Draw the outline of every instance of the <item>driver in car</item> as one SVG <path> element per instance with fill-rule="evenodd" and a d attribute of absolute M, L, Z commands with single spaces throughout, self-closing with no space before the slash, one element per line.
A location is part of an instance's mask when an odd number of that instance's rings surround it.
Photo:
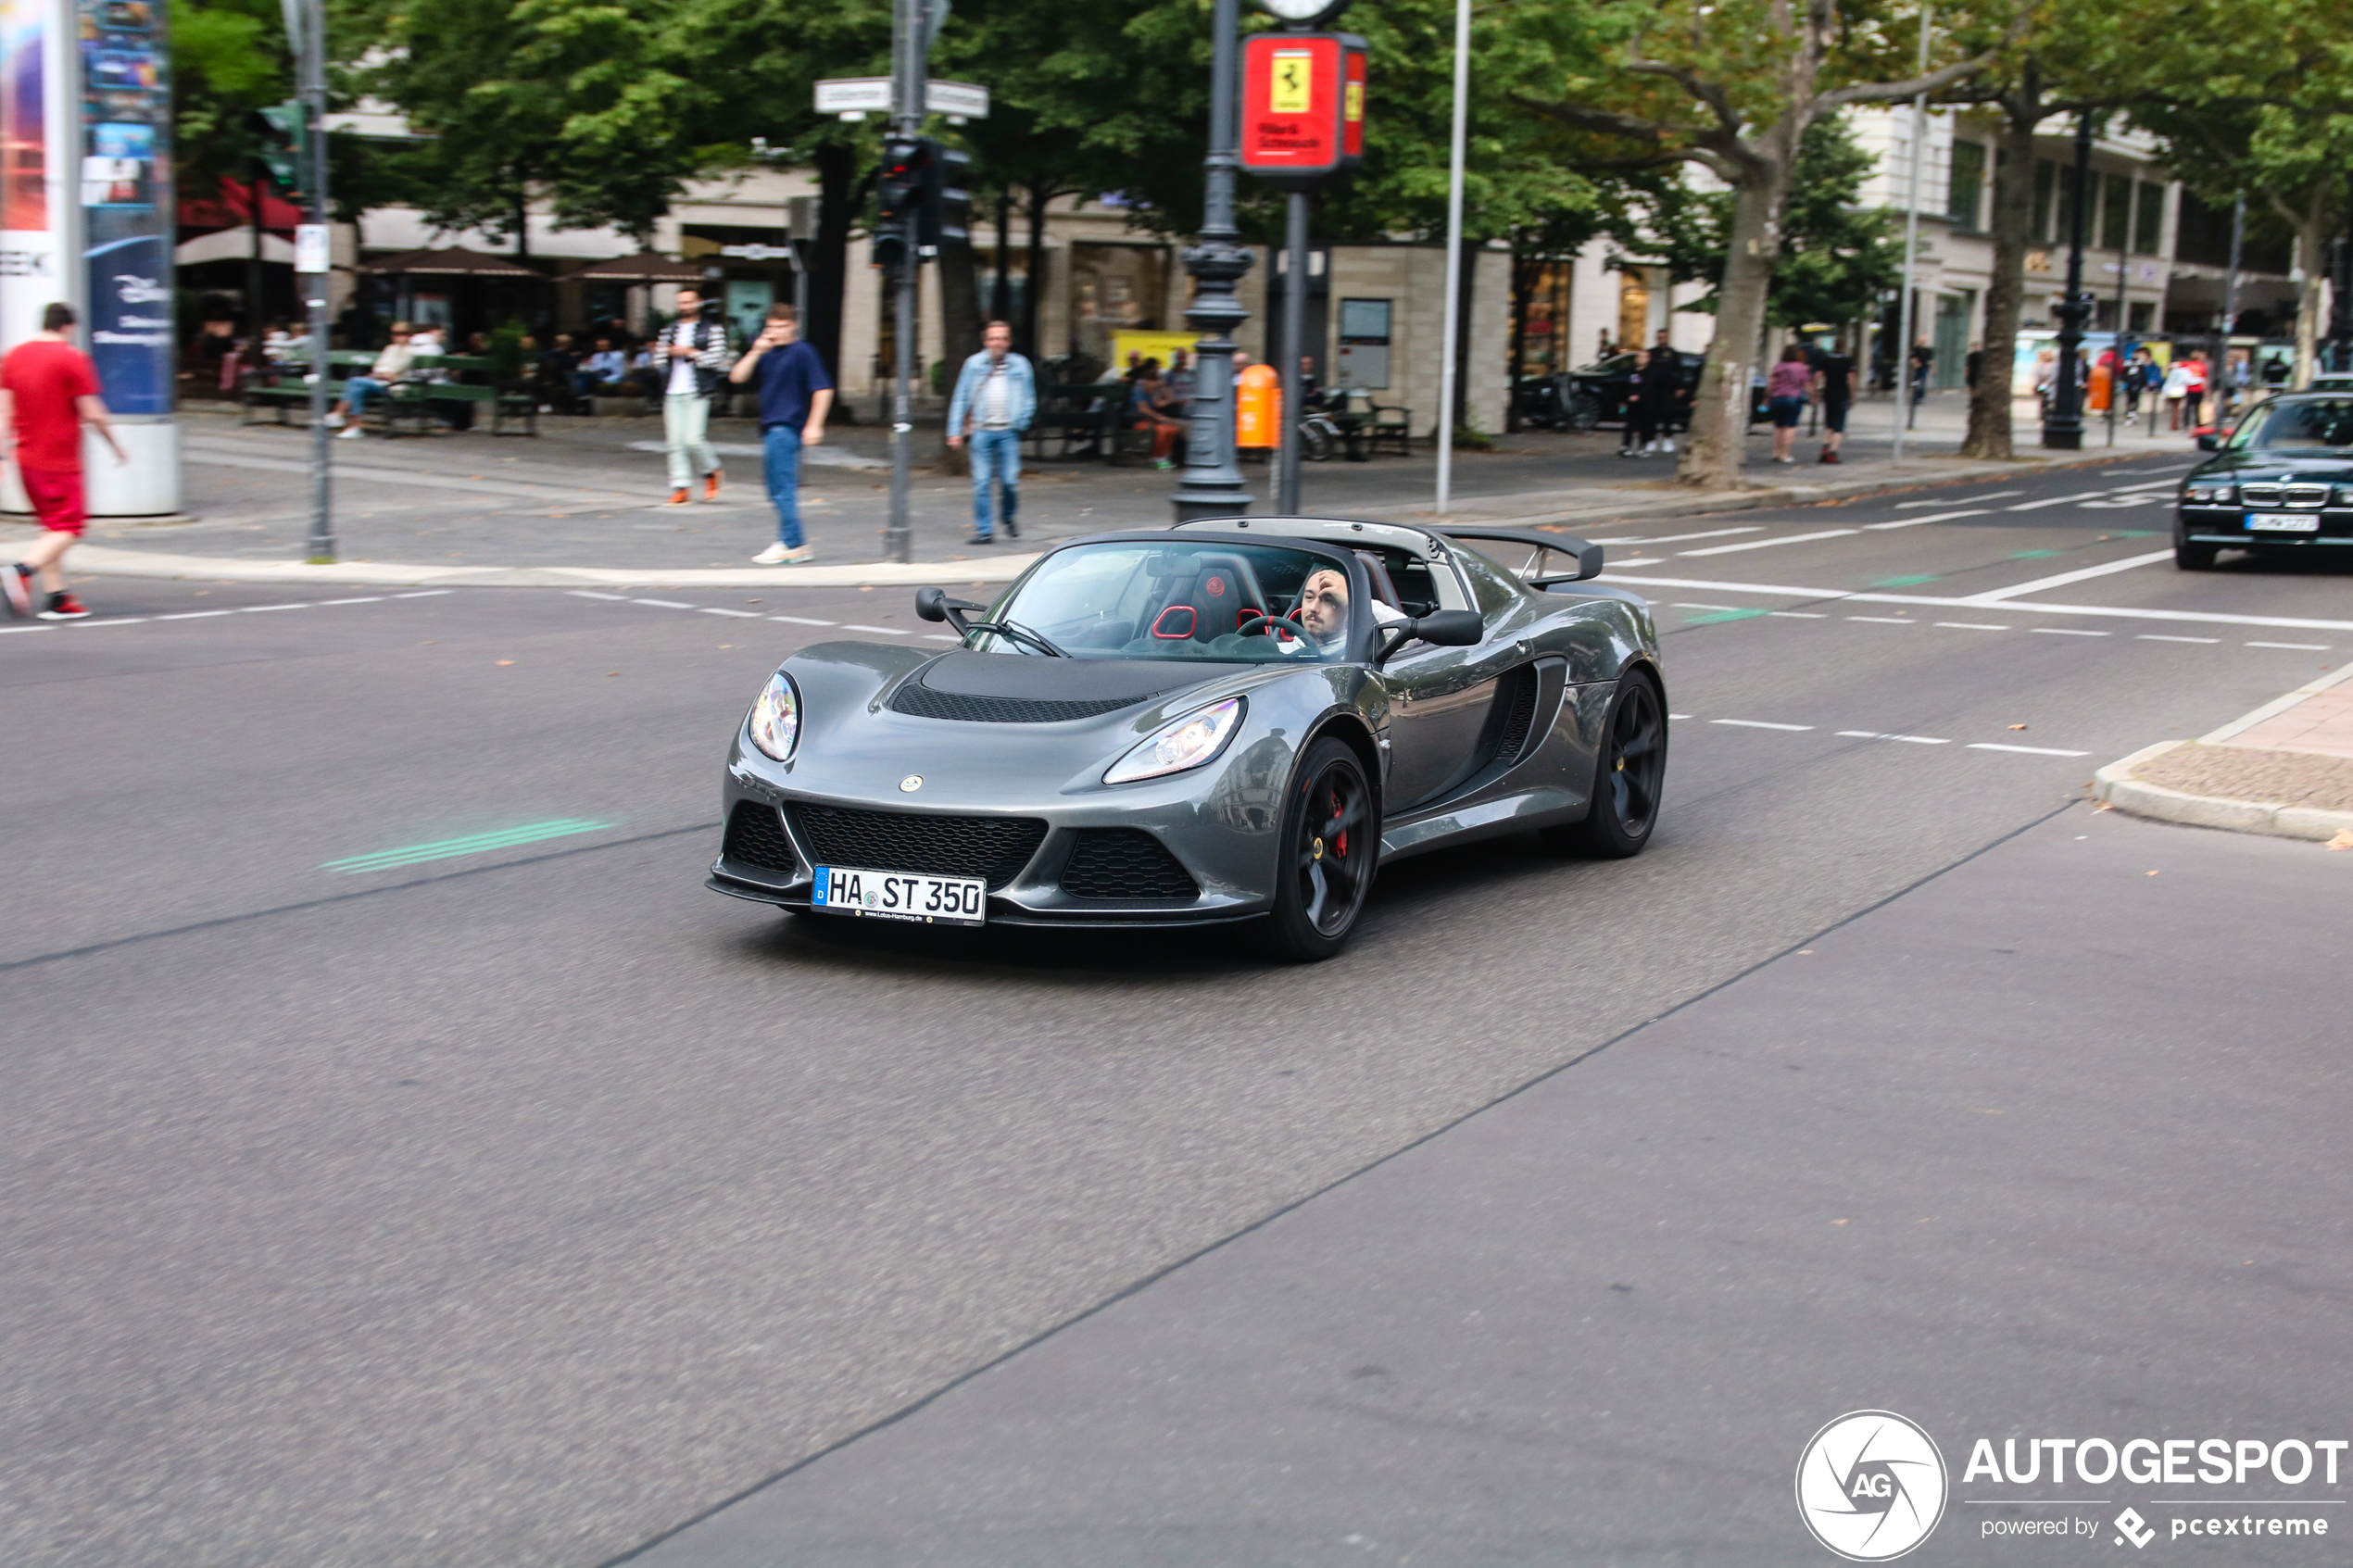
<path fill-rule="evenodd" d="M 1343 573 L 1328 568 L 1312 571 L 1302 585 L 1298 623 L 1319 650 L 1327 650 L 1345 637 L 1348 624 L 1348 583 Z"/>

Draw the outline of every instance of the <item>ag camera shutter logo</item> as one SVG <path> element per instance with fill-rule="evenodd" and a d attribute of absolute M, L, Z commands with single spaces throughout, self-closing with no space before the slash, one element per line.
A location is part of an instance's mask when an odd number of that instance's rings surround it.
<path fill-rule="evenodd" d="M 1925 1540 L 1940 1521 L 1948 1499 L 1948 1474 L 1940 1452 L 1925 1430 L 1899 1414 L 1882 1411 L 1862 1411 L 1843 1415 L 1822 1427 L 1805 1447 L 1796 1471 L 1795 1490 L 1801 1518 L 1818 1541 L 1835 1555 L 1851 1562 L 1876 1562 L 1900 1558 Z"/>

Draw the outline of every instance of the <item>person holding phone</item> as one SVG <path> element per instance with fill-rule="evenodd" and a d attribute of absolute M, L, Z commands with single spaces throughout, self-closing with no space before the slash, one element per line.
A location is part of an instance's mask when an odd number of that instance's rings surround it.
<path fill-rule="evenodd" d="M 797 309 L 791 303 L 778 302 L 769 306 L 760 336 L 727 374 L 735 384 L 753 383 L 757 395 L 766 485 L 777 516 L 777 539 L 753 558 L 756 565 L 801 564 L 815 558 L 813 549 L 806 544 L 796 504 L 801 448 L 823 443 L 825 420 L 836 394 L 822 360 L 812 346 L 799 339 Z"/>

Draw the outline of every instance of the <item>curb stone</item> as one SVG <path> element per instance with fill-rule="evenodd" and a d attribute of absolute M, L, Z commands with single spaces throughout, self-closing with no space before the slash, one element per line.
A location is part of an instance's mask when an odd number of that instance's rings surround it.
<path fill-rule="evenodd" d="M 2094 781 L 2094 797 L 2129 814 L 2183 824 L 2311 841 L 2331 841 L 2353 832 L 2353 811 L 2323 809 L 2260 801 L 2195 795 L 2134 778 L 2138 769 L 2190 742 L 2169 740 L 2145 747 L 2097 770 Z M 2197 738 L 2200 745 L 2221 745 L 2248 729 L 2353 676 L 2352 664 L 2313 681 Z"/>
<path fill-rule="evenodd" d="M 112 576 L 281 583 L 295 583 L 404 586 L 568 587 L 836 587 L 926 585 L 946 582 L 1012 583 L 1036 558 L 1036 554 L 904 564 L 879 562 L 767 568 L 637 569 L 588 567 L 457 568 L 395 562 L 348 561 L 316 567 L 296 559 L 269 560 L 168 553 L 84 544 L 74 551 L 75 569 Z M 1541 527 L 1611 522 L 1657 515 L 1693 516 L 1809 504 L 2029 473 L 2103 467 L 2145 454 L 2132 454 L 2062 463 L 2033 459 L 1954 463 L 1933 471 L 1801 485 L 1765 485 L 1730 493 L 1660 493 L 1509 514 L 1481 514 L 1471 502 L 1447 517 L 1462 525 Z M 1353 513 L 1367 520 L 1437 523 L 1434 513 L 1378 507 Z"/>

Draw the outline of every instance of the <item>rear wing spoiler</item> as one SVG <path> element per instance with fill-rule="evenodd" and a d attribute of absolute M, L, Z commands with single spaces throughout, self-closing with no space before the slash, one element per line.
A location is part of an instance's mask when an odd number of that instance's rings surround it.
<path fill-rule="evenodd" d="M 1542 590 L 1555 583 L 1585 581 L 1599 576 L 1604 569 L 1604 547 L 1574 536 L 1512 528 L 1446 527 L 1438 531 L 1446 538 L 1467 542 L 1496 542 L 1519 546 L 1529 552 L 1521 565 L 1511 570 L 1531 588 Z M 1574 570 L 1544 570 L 1547 553 L 1567 557 Z M 1489 552 L 1503 558 L 1507 552 Z"/>

